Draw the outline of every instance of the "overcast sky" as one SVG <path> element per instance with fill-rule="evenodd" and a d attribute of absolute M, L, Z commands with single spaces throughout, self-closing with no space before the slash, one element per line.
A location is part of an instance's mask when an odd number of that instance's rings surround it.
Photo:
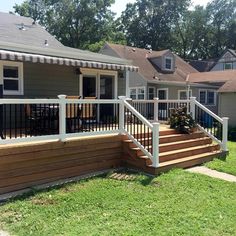
<path fill-rule="evenodd" d="M 0 11 L 2 12 L 6 12 L 13 11 L 13 8 L 12 8 L 15 4 L 19 4 L 23 2 L 25 0 L 0 0 Z M 112 11 L 116 12 L 118 17 L 121 13 L 121 12 L 125 10 L 127 2 L 128 3 L 132 3 L 136 1 L 134 0 L 116 0 L 116 3 L 111 7 Z M 196 5 L 203 5 L 205 6 L 209 0 L 192 0 L 195 6 Z"/>

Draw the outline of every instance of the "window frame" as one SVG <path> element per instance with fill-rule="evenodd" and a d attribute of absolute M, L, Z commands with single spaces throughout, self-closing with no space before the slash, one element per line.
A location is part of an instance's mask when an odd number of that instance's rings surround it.
<path fill-rule="evenodd" d="M 199 92 L 199 99 L 198 99 L 200 103 L 200 93 L 203 92 L 205 92 L 206 93 L 205 98 L 205 103 L 201 103 L 202 104 L 208 106 L 216 106 L 216 91 L 212 89 L 200 89 Z M 214 103 L 213 104 L 209 104 L 208 101 L 208 92 L 213 92 L 214 94 Z"/>
<path fill-rule="evenodd" d="M 2 81 L 3 91 L 3 95 L 24 95 L 24 85 L 23 68 L 23 63 L 21 62 L 2 61 L 1 61 L 0 59 L 0 81 Z M 18 81 L 18 90 L 4 90 L 4 79 L 12 79 L 10 78 L 4 78 L 4 66 L 9 67 L 17 67 L 18 69 L 18 78 L 11 78 L 13 79 L 17 81 Z"/>
<path fill-rule="evenodd" d="M 148 89 L 148 100 L 153 100 L 154 97 L 155 99 L 155 87 L 153 86 L 149 86 Z M 150 93 L 153 94 L 153 98 L 150 98 L 150 95 L 149 89 L 153 89 L 153 93 Z"/>
<path fill-rule="evenodd" d="M 233 63 L 231 62 L 225 62 L 224 65 L 224 70 L 233 70 Z M 231 67 L 232 68 L 228 69 L 225 68 L 228 63 L 229 65 L 230 63 Z"/>
<path fill-rule="evenodd" d="M 180 94 L 182 92 L 186 92 L 186 99 L 187 101 L 188 96 L 187 95 L 187 91 L 189 90 L 184 89 L 186 90 L 178 90 L 178 100 L 185 100 L 185 99 L 181 99 Z M 192 90 L 191 88 L 189 91 L 190 92 L 189 97 L 189 98 L 192 97 L 192 93 L 193 95 Z"/>
<path fill-rule="evenodd" d="M 169 71 L 173 71 L 173 57 L 169 56 L 165 56 L 164 59 L 164 66 L 165 70 Z M 169 59 L 171 60 L 171 68 L 169 69 L 170 68 L 166 68 L 166 60 Z"/>
<path fill-rule="evenodd" d="M 131 94 L 131 91 L 132 89 L 135 90 L 136 94 L 135 95 L 135 99 L 132 100 L 145 100 L 146 96 L 146 90 L 145 86 L 139 86 L 137 87 L 129 87 L 129 98 Z M 139 93 L 138 94 L 139 89 L 143 89 L 144 91 L 144 98 L 143 99 L 139 99 L 138 97 Z"/>

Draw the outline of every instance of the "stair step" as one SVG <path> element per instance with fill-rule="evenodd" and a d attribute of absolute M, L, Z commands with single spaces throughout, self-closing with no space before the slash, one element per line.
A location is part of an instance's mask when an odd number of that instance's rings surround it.
<path fill-rule="evenodd" d="M 208 161 L 212 160 L 215 156 L 216 157 L 223 153 L 222 152 L 223 151 L 219 150 L 212 152 L 208 152 L 196 155 L 189 156 L 173 160 L 167 161 L 160 163 L 158 168 L 163 168 L 168 167 L 169 170 L 175 166 L 176 167 L 184 168 L 191 167 L 195 165 L 201 164 Z"/>
<path fill-rule="evenodd" d="M 164 136 L 168 135 L 179 134 L 179 132 L 177 130 L 173 129 L 169 129 L 165 130 L 161 130 L 159 133 L 160 136 Z M 136 136 L 134 137 L 139 138 L 143 138 L 145 136 L 147 137 L 148 135 L 151 136 L 151 132 L 150 134 L 146 133 L 139 133 L 134 135 Z"/>
<path fill-rule="evenodd" d="M 168 143 L 164 143 L 159 145 L 159 151 L 160 153 L 165 152 L 169 152 L 167 151 L 182 149 L 184 148 L 197 146 L 201 145 L 210 144 L 212 143 L 212 139 L 208 137 L 201 137 L 203 138 L 191 139 L 180 141 Z"/>
<path fill-rule="evenodd" d="M 160 153 L 159 156 L 159 160 L 160 162 L 164 162 L 176 159 L 178 159 L 189 156 L 193 156 L 198 155 L 203 153 L 215 151 L 220 149 L 220 148 L 218 144 L 208 144 L 206 145 L 202 145 L 194 147 L 192 147 L 176 150 L 165 152 Z"/>

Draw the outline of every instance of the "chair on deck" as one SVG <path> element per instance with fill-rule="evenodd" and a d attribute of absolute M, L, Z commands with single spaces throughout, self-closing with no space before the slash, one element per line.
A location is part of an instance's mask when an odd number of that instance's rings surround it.
<path fill-rule="evenodd" d="M 26 123 L 26 132 L 29 132 L 30 136 L 31 135 L 41 134 L 45 132 L 46 127 L 44 127 L 45 121 L 45 117 L 44 110 L 40 107 L 35 104 L 26 104 L 24 105 L 25 115 L 26 121 L 28 121 L 29 127 Z"/>
<path fill-rule="evenodd" d="M 81 122 L 79 115 L 80 117 L 81 106 L 79 104 L 75 104 L 71 103 L 73 104 L 67 104 L 66 109 L 66 119 L 67 131 L 71 133 L 76 130 L 77 131 L 79 131 L 81 129 L 82 121 Z M 80 96 L 66 96 L 66 99 L 79 99 L 82 97 Z"/>
<path fill-rule="evenodd" d="M 97 122 L 96 115 L 97 110 L 96 108 L 96 104 L 83 104 L 82 107 L 81 117 L 82 121 L 83 129 L 87 131 L 93 130 L 93 126 L 92 128 L 91 125 Z M 89 99 L 94 100 L 97 98 L 95 97 L 84 97 L 84 99 Z"/>

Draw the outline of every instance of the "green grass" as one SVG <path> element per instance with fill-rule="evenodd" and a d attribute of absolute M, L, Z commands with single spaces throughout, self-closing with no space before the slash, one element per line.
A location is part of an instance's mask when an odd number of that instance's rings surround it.
<path fill-rule="evenodd" d="M 226 160 L 216 159 L 211 162 L 207 163 L 206 162 L 206 166 L 212 169 L 214 169 L 223 172 L 231 174 L 236 176 L 236 142 L 228 142 L 229 151 L 229 155 L 227 156 Z"/>
<path fill-rule="evenodd" d="M 174 170 L 153 179 L 144 175 L 132 174 L 133 180 L 119 180 L 113 179 L 108 176 L 98 177 L 72 184 L 68 184 L 60 188 L 55 188 L 47 191 L 39 192 L 12 201 L 0 207 L 0 227 L 14 235 L 38 235 L 42 236 L 55 235 L 64 235 L 68 236 L 79 235 L 161 235 L 185 235 L 189 236 L 194 235 L 208 236 L 227 235 L 236 235 L 236 184 L 227 182 L 220 180 L 197 174 L 186 172 L 182 170 Z"/>

